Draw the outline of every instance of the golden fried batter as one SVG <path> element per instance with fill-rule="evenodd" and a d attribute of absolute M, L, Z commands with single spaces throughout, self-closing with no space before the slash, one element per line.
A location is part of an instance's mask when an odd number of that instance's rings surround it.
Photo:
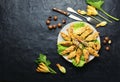
<path fill-rule="evenodd" d="M 72 40 L 73 39 L 74 39 L 73 27 L 73 25 L 71 25 L 70 28 L 67 29 L 68 33 L 68 34 Z"/>
<path fill-rule="evenodd" d="M 89 50 L 83 49 L 83 53 L 86 63 L 88 62 L 89 56 L 90 55 L 88 51 Z"/>
<path fill-rule="evenodd" d="M 68 59 L 71 59 L 75 57 L 76 55 L 76 51 L 75 50 L 68 55 L 67 56 Z"/>
<path fill-rule="evenodd" d="M 83 33 L 87 30 L 86 26 L 84 27 L 82 27 L 75 31 L 74 32 L 74 33 L 79 35 Z"/>
<path fill-rule="evenodd" d="M 70 41 L 63 41 L 58 44 L 61 44 L 63 46 L 71 46 L 72 44 L 72 42 Z"/>
<path fill-rule="evenodd" d="M 96 40 L 99 35 L 99 32 L 94 32 L 96 33 L 93 33 L 86 38 L 85 41 L 89 41 Z"/>
<path fill-rule="evenodd" d="M 61 35 L 64 40 L 69 41 L 71 40 L 69 36 L 70 35 L 64 34 L 66 33 L 61 32 Z"/>
<path fill-rule="evenodd" d="M 62 52 L 62 56 L 63 55 L 67 54 L 71 52 L 75 49 L 75 46 L 73 45 L 69 47 Z"/>
<path fill-rule="evenodd" d="M 97 41 L 97 43 L 93 42 L 89 42 L 88 45 L 88 46 L 94 48 L 92 49 L 98 50 L 102 47 L 100 45 Z"/>
<path fill-rule="evenodd" d="M 88 29 L 83 33 L 81 35 L 82 38 L 84 39 L 90 34 L 93 32 L 93 29 L 90 28 Z"/>
<path fill-rule="evenodd" d="M 98 52 L 93 49 L 94 48 L 88 47 L 86 48 L 90 54 L 96 57 L 100 57 L 99 56 Z"/>
<path fill-rule="evenodd" d="M 77 65 L 80 61 L 80 58 L 82 54 L 82 50 L 78 48 L 76 52 L 76 58 L 75 58 Z"/>

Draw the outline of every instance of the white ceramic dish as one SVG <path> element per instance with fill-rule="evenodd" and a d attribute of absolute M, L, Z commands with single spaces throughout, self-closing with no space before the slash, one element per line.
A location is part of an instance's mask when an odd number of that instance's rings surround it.
<path fill-rule="evenodd" d="M 63 32 L 67 34 L 67 30 L 70 26 L 70 25 L 75 23 L 79 23 L 81 21 L 74 21 L 76 22 L 72 22 L 64 26 L 59 33 L 57 41 L 57 44 L 62 41 L 63 41 L 65 40 L 61 37 L 60 33 Z M 93 26 L 86 22 L 83 22 L 86 24 L 90 26 L 94 31 L 94 32 L 98 32 L 97 31 Z M 94 56 L 90 55 L 89 60 L 90 61 L 94 59 Z M 67 61 L 71 62 L 73 62 L 65 57 L 67 56 L 63 56 Z M 101 45 L 100 39 L 100 35 L 97 39 Z"/>

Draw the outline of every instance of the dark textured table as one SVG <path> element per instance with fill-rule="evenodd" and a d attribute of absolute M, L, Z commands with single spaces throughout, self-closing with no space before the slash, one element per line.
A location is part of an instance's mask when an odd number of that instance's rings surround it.
<path fill-rule="evenodd" d="M 60 56 L 59 55 L 58 56 L 56 43 L 58 34 L 61 29 L 57 28 L 56 30 L 49 30 L 46 25 L 45 22 L 48 16 L 52 16 L 57 15 L 59 18 L 57 22 L 59 22 L 63 19 L 67 19 L 67 23 L 74 21 L 74 20 L 68 18 L 58 13 L 54 12 L 51 10 L 53 7 L 57 7 L 64 10 L 69 6 L 74 8 L 75 9 L 82 8 L 80 9 L 85 9 L 86 5 L 85 0 L 0 0 L 0 82 L 52 82 L 56 81 L 57 82 L 120 82 L 120 40 L 120 22 L 113 22 L 112 24 L 108 24 L 106 27 L 102 27 L 97 29 L 100 33 L 101 41 L 105 36 L 109 36 L 112 41 L 111 48 L 110 46 L 110 51 L 106 51 L 104 46 L 103 45 L 100 51 L 100 57 L 93 60 L 82 68 L 77 68 L 75 67 L 70 63 L 65 60 Z M 38 73 L 35 71 L 36 67 L 34 60 L 38 57 L 39 53 L 41 53 L 45 54 L 52 63 L 51 66 L 52 67 L 57 71 L 57 75 L 51 74 L 46 74 Z M 120 5 L 119 6 L 120 1 L 118 0 L 105 0 L 105 3 L 103 7 L 106 11 L 112 15 L 117 17 L 120 18 L 120 9 L 119 11 Z M 55 65 L 56 63 L 60 63 L 61 64 L 67 68 L 67 73 L 65 74 L 61 74 Z"/>

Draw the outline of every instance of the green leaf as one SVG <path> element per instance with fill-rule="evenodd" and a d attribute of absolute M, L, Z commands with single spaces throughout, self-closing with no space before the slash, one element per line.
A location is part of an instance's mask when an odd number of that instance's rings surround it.
<path fill-rule="evenodd" d="M 52 63 L 48 60 L 47 59 L 46 55 L 42 54 L 38 55 L 40 56 L 34 61 L 38 64 L 41 63 L 41 62 L 45 64 L 48 68 L 50 71 L 50 73 L 55 74 L 57 73 L 50 67 L 48 66 Z"/>
<path fill-rule="evenodd" d="M 119 19 L 115 17 L 112 16 L 102 9 L 102 6 L 104 2 L 104 0 L 86 0 L 86 3 L 92 6 L 93 6 L 104 13 L 105 15 L 117 21 L 119 21 Z"/>
<path fill-rule="evenodd" d="M 55 74 L 56 74 L 56 71 L 55 71 L 50 67 L 48 66 L 49 71 L 50 69 L 50 73 Z"/>
<path fill-rule="evenodd" d="M 80 62 L 77 64 L 74 58 L 72 61 L 72 64 L 76 67 L 83 67 L 85 63 L 84 56 L 82 55 L 80 59 Z"/>
<path fill-rule="evenodd" d="M 74 30 L 78 30 L 80 28 L 85 26 L 85 23 L 83 22 L 77 22 L 79 23 L 75 23 L 74 26 Z"/>
<path fill-rule="evenodd" d="M 105 0 L 86 0 L 86 2 L 92 6 L 93 6 L 98 9 L 100 10 L 102 5 L 103 5 L 104 1 Z"/>
<path fill-rule="evenodd" d="M 58 50 L 57 50 L 60 55 L 62 55 L 61 52 L 65 50 L 67 48 L 69 48 L 64 46 L 63 46 L 59 44 L 56 46 L 58 46 Z"/>
<path fill-rule="evenodd" d="M 42 54 L 38 55 L 40 56 L 34 61 L 38 64 L 42 62 L 46 64 L 47 66 L 51 64 L 52 63 L 48 60 L 47 59 L 46 55 Z"/>

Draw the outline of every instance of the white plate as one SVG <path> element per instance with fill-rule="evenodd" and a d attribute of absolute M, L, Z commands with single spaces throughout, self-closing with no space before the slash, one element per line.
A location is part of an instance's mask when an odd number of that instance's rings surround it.
<path fill-rule="evenodd" d="M 81 21 L 74 21 L 76 22 L 72 22 L 64 26 L 59 33 L 57 41 L 57 44 L 62 41 L 63 41 L 65 40 L 61 37 L 60 33 L 63 32 L 67 34 L 67 30 L 70 26 L 70 25 L 75 23 L 79 23 Z M 97 31 L 93 26 L 86 22 L 83 22 L 86 24 L 90 26 L 94 31 L 94 32 L 98 32 Z M 94 59 L 94 56 L 90 55 L 89 60 L 90 61 Z M 67 61 L 71 62 L 73 62 L 65 57 L 67 56 L 63 56 Z M 98 40 L 101 45 L 100 39 L 100 36 L 98 36 L 97 40 Z"/>

